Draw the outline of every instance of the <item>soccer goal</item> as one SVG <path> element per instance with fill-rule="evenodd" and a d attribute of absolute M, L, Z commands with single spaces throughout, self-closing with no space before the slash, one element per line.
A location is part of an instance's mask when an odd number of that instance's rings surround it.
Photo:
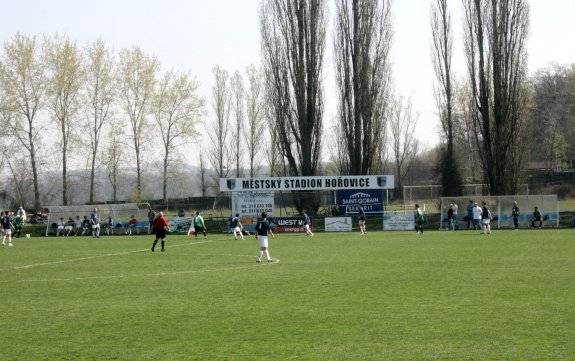
<path fill-rule="evenodd" d="M 559 201 L 557 195 L 516 195 L 514 196 L 486 196 L 440 197 L 441 211 L 442 229 L 446 229 L 448 224 L 447 213 L 451 203 L 456 203 L 458 206 L 458 211 L 456 223 L 456 229 L 468 229 L 468 224 L 467 220 L 468 216 L 467 207 L 471 201 L 481 206 L 483 201 L 485 201 L 492 215 L 492 227 L 497 228 L 514 228 L 512 213 L 512 208 L 515 201 L 520 209 L 519 220 L 519 228 L 529 228 L 533 219 L 534 208 L 537 207 L 541 213 L 544 227 L 559 227 Z"/>

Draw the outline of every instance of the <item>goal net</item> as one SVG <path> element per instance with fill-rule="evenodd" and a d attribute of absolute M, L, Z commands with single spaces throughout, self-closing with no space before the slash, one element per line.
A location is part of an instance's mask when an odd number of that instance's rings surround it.
<path fill-rule="evenodd" d="M 530 228 L 533 216 L 534 208 L 538 207 L 542 215 L 544 226 L 551 227 L 559 227 L 559 203 L 557 195 L 516 195 L 514 196 L 487 196 L 443 197 L 440 198 L 441 228 L 448 228 L 447 212 L 452 202 L 458 204 L 458 211 L 456 225 L 459 229 L 468 229 L 468 212 L 467 207 L 471 201 L 481 206 L 483 201 L 486 202 L 493 218 L 492 223 L 492 227 L 497 228 L 513 228 L 512 208 L 515 201 L 520 209 L 519 220 L 519 228 Z"/>

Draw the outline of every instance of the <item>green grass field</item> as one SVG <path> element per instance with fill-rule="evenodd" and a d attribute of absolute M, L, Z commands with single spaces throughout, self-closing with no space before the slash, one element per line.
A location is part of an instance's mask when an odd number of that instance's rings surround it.
<path fill-rule="evenodd" d="M 152 236 L 76 237 L 15 239 L 15 247 L 0 247 L 0 333 L 0 360 L 574 360 L 575 352 L 575 230 L 547 230 L 495 231 L 489 236 L 475 231 L 429 232 L 422 236 L 411 232 L 371 232 L 365 236 L 354 233 L 318 233 L 314 236 L 280 234 L 270 241 L 271 264 L 255 264 L 258 246 L 254 237 L 236 241 L 230 236 L 212 234 L 207 242 L 180 235 L 170 235 L 166 254 L 150 252 Z"/>

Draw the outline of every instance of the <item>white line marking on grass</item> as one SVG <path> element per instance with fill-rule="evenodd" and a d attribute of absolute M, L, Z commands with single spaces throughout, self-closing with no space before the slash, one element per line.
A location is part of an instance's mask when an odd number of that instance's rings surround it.
<path fill-rule="evenodd" d="M 274 258 L 273 257 L 272 262 L 268 263 L 245 265 L 244 266 L 228 267 L 212 269 L 165 272 L 140 274 L 124 275 L 99 276 L 87 277 L 63 278 L 32 279 L 7 281 L 0 281 L 0 283 L 29 283 L 52 282 L 67 282 L 74 281 L 97 280 L 127 279 L 129 278 L 144 277 L 165 276 L 187 274 L 199 273 L 218 272 L 231 271 L 254 268 L 255 267 L 260 267 L 269 266 L 280 263 L 280 259 Z M 233 255 L 237 257 L 252 257 L 254 256 L 238 255 Z"/>
<path fill-rule="evenodd" d="M 4 268 L 0 268 L 0 271 L 5 271 L 25 269 L 30 269 L 35 267 L 55 265 L 58 264 L 69 263 L 83 261 L 101 258 L 133 254 L 134 253 L 146 252 L 150 252 L 150 249 L 141 249 L 139 250 L 127 251 L 123 252 L 106 254 L 96 256 L 84 257 L 73 259 L 49 262 L 34 264 L 15 266 Z M 168 246 L 171 248 L 182 246 L 185 246 L 201 244 L 210 242 L 213 240 L 204 240 L 206 241 L 194 242 L 183 244 Z"/>
<path fill-rule="evenodd" d="M 79 277 L 69 278 L 26 279 L 24 280 L 0 281 L 0 283 L 7 283 L 18 282 L 23 283 L 46 282 L 63 282 L 89 280 L 104 280 L 143 277 L 160 276 L 183 274 L 203 273 L 214 272 L 229 271 L 245 269 L 256 267 L 268 266 L 276 264 L 281 261 L 276 258 L 272 258 L 272 262 L 268 263 L 263 262 L 249 265 L 200 270 L 190 270 L 167 272 L 140 274 L 134 274 L 128 275 L 124 274 L 107 276 Z M 101 258 L 119 256 L 145 252 L 150 252 L 150 248 L 137 250 L 129 251 L 86 257 L 57 261 L 1 268 L 0 271 L 26 270 L 37 267 L 84 261 Z M 213 239 L 174 245 L 170 245 L 169 248 L 202 244 L 212 242 Z M 254 258 L 256 257 L 253 255 L 220 254 L 210 254 L 216 256 L 243 257 Z M 226 239 L 216 239 L 217 241 Z"/>

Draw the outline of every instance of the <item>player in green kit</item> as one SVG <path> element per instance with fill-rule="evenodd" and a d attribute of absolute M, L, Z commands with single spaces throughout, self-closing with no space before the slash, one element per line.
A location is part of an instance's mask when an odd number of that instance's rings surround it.
<path fill-rule="evenodd" d="M 194 233 L 197 240 L 198 234 L 200 232 L 204 233 L 204 238 L 207 239 L 207 236 L 206 229 L 203 217 L 201 216 L 199 212 L 196 212 L 196 215 L 193 220 L 188 232 L 188 236 L 191 236 L 192 233 Z"/>
<path fill-rule="evenodd" d="M 24 221 L 23 216 L 20 214 L 18 212 L 14 220 L 15 236 L 17 238 L 19 238 L 22 230 L 22 228 Z"/>

